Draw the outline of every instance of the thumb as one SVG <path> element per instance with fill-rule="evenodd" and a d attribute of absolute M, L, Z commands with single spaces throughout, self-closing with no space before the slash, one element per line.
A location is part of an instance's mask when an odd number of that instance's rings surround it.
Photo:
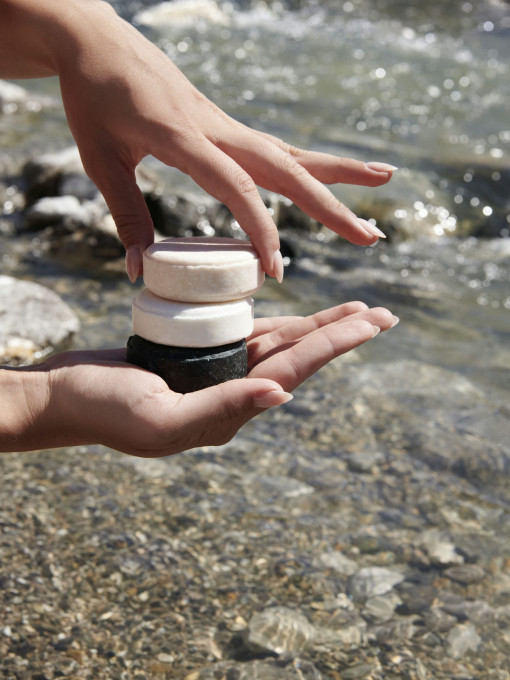
<path fill-rule="evenodd" d="M 245 379 L 228 381 L 200 391 L 185 394 L 180 402 L 178 412 L 174 415 L 178 417 L 181 427 L 193 427 L 196 433 L 200 433 L 201 440 L 196 446 L 224 444 L 229 441 L 243 424 L 265 409 L 284 404 L 292 399 L 292 395 L 284 391 L 282 387 L 275 381 L 266 379 Z"/>
<path fill-rule="evenodd" d="M 113 162 L 103 164 L 107 171 L 98 176 L 92 178 L 105 199 L 115 223 L 120 239 L 126 249 L 126 267 L 129 278 L 133 283 L 142 272 L 142 256 L 144 251 L 154 240 L 154 230 L 151 217 L 143 195 L 137 184 L 134 169 L 125 167 L 121 161 Z"/>

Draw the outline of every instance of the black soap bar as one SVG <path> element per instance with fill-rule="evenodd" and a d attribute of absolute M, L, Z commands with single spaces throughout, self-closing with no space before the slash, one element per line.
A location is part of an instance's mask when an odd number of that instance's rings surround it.
<path fill-rule="evenodd" d="M 163 378 L 169 387 L 176 392 L 185 393 L 196 391 L 230 380 L 246 377 L 248 366 L 246 341 L 244 339 L 234 343 L 208 348 L 189 348 L 163 345 L 146 340 L 137 335 L 133 335 L 128 339 L 127 348 L 127 361 L 156 374 Z"/>

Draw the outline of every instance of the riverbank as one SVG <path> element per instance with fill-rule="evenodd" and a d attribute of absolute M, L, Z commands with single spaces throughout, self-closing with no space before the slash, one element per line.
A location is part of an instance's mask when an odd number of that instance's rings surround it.
<path fill-rule="evenodd" d="M 310 387 L 290 410 L 266 414 L 239 439 L 221 449 L 207 449 L 160 460 L 133 459 L 96 447 L 1 456 L 0 529 L 2 550 L 0 656 L 0 672 L 6 680 L 55 678 L 211 680 L 218 678 L 335 680 L 352 678 L 509 679 L 510 617 L 510 557 L 501 547 L 508 542 L 508 517 L 504 507 L 449 470 L 436 470 L 394 448 L 391 454 L 368 444 L 364 400 L 358 395 L 350 409 L 321 401 Z M 327 406 L 334 424 L 328 431 L 317 428 L 316 413 Z M 343 427 L 360 432 L 355 447 Z M 399 421 L 393 420 L 394 439 L 398 438 Z"/>

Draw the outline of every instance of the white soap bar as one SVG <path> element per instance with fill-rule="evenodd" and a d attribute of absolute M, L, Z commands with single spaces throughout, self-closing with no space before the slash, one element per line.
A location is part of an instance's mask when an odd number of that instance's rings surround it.
<path fill-rule="evenodd" d="M 132 309 L 133 330 L 135 334 L 152 342 L 169 346 L 192 347 L 215 347 L 236 342 L 249 336 L 253 330 L 254 306 L 253 299 L 249 297 L 224 303 L 194 304 L 171 301 L 160 298 L 147 289 L 143 289 L 134 299 Z"/>
<path fill-rule="evenodd" d="M 214 302 L 234 300 L 252 295 L 264 283 L 264 272 L 256 252 L 249 242 L 237 239 L 212 237 L 168 238 L 153 244 L 146 249 L 143 256 L 143 273 L 145 285 L 157 296 L 183 302 Z"/>

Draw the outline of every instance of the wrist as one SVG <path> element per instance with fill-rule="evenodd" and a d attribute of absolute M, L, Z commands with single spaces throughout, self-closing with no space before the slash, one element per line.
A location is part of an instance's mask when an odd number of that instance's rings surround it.
<path fill-rule="evenodd" d="M 117 17 L 116 13 L 110 5 L 102 0 L 21 0 L 0 0 L 0 78 L 29 78 L 59 75 L 62 68 L 78 59 L 81 37 L 86 30 L 94 34 L 94 25 L 99 26 L 106 18 Z"/>
<path fill-rule="evenodd" d="M 0 451 L 27 451 L 45 447 L 45 416 L 49 400 L 49 388 L 48 373 L 30 368 L 11 369 L 5 368 L 0 370 L 0 405 L 1 409 L 0 426 Z"/>

